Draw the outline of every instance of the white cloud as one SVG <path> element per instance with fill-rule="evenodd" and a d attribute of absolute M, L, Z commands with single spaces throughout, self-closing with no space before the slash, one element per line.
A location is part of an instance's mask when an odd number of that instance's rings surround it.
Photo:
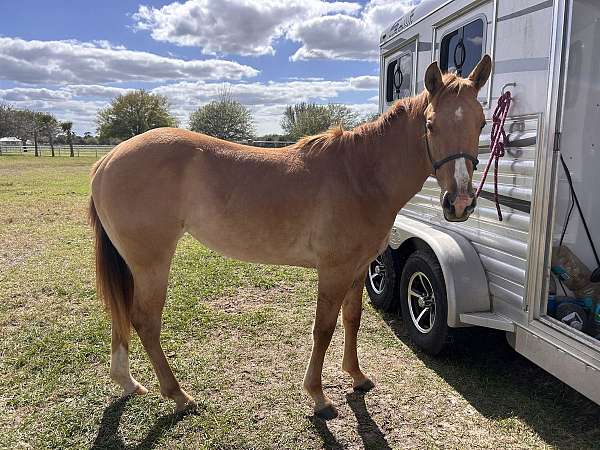
<path fill-rule="evenodd" d="M 69 99 L 71 96 L 69 92 L 62 90 L 55 90 L 43 88 L 18 88 L 6 89 L 0 90 L 0 101 L 9 102 L 21 102 L 41 100 L 42 101 L 61 101 Z"/>
<path fill-rule="evenodd" d="M 65 88 L 74 96 L 94 97 L 107 99 L 111 99 L 119 95 L 126 93 L 132 89 L 118 87 L 97 85 L 70 85 Z"/>
<path fill-rule="evenodd" d="M 348 79 L 351 86 L 357 89 L 372 90 L 377 90 L 379 87 L 379 78 L 376 76 L 367 75 L 354 77 Z"/>
<path fill-rule="evenodd" d="M 61 101 L 70 100 L 77 97 L 88 97 L 103 100 L 110 100 L 118 95 L 124 94 L 132 89 L 107 86 L 93 85 L 70 85 L 56 89 L 40 88 L 18 87 L 7 89 L 0 89 L 0 101 L 9 102 L 24 102 L 40 100 L 47 101 Z"/>
<path fill-rule="evenodd" d="M 361 5 L 355 2 L 331 2 L 320 0 L 188 0 L 182 3 L 174 2 L 159 8 L 148 6 L 140 6 L 137 13 L 133 15 L 136 29 L 150 31 L 153 38 L 159 41 L 168 42 L 183 46 L 199 46 L 205 54 L 213 54 L 222 53 L 248 55 L 274 54 L 273 42 L 284 35 L 291 26 L 311 18 L 333 13 L 355 14 L 361 9 Z"/>
<path fill-rule="evenodd" d="M 364 6 L 357 2 L 330 2 L 319 0 L 188 0 L 182 3 L 174 2 L 159 8 L 141 5 L 134 16 L 135 29 L 149 31 L 154 39 L 179 45 L 200 47 L 205 54 L 220 54 L 261 55 L 274 53 L 273 43 L 281 37 L 299 42 L 301 46 L 292 57 L 293 61 L 304 59 L 322 58 L 331 59 L 373 59 L 377 58 L 379 36 L 382 30 L 409 10 L 415 0 L 371 0 Z"/>
<path fill-rule="evenodd" d="M 291 57 L 291 61 L 320 58 L 331 59 L 350 59 L 369 60 L 378 58 L 378 49 L 379 37 L 384 28 L 406 13 L 411 7 L 412 2 L 408 0 L 371 0 L 362 10 L 359 16 L 340 14 L 310 18 L 294 25 L 287 36 L 291 39 L 301 43 L 301 47 Z"/>
<path fill-rule="evenodd" d="M 258 70 L 236 62 L 217 59 L 188 61 L 180 59 L 163 57 L 152 53 L 127 50 L 121 47 L 112 46 L 106 41 L 91 43 L 72 41 L 49 41 L 27 40 L 9 37 L 0 37 L 0 78 L 30 84 L 42 83 L 53 84 L 75 83 L 80 84 L 141 81 L 181 80 L 187 79 L 237 80 L 258 75 Z"/>
<path fill-rule="evenodd" d="M 174 103 L 182 107 L 194 109 L 200 104 L 204 103 L 216 98 L 225 87 L 235 99 L 246 105 L 277 105 L 294 103 L 304 101 L 329 101 L 335 99 L 343 92 L 360 91 L 372 91 L 377 89 L 377 84 L 373 85 L 373 77 L 365 76 L 348 78 L 340 81 L 323 80 L 315 81 L 295 81 L 275 82 L 271 81 L 264 83 L 229 83 L 183 82 L 166 85 L 155 88 L 151 92 L 166 95 Z"/>

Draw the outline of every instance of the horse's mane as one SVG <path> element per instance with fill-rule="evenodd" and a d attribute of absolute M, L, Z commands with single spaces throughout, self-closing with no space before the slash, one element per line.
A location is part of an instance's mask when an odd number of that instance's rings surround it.
<path fill-rule="evenodd" d="M 430 95 L 426 89 L 414 96 L 398 99 L 388 110 L 372 121 L 361 124 L 351 130 L 344 130 L 341 125 L 337 125 L 322 133 L 301 138 L 293 147 L 304 150 L 310 153 L 317 151 L 323 151 L 340 144 L 358 143 L 359 140 L 382 134 L 391 123 L 402 116 L 412 119 L 417 117 L 424 112 L 430 101 L 437 100 L 449 94 L 459 94 L 464 87 L 472 87 L 472 82 L 467 79 L 462 78 L 453 73 L 443 74 L 443 88 L 435 94 L 434 98 L 430 100 Z"/>

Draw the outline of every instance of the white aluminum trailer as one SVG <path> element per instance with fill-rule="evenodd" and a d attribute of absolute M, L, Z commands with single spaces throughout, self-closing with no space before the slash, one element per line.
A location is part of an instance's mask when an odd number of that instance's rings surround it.
<path fill-rule="evenodd" d="M 506 154 L 499 163 L 498 185 L 504 220 L 499 222 L 493 200 L 493 172 L 489 175 L 475 211 L 465 223 L 445 222 L 440 204 L 440 188 L 431 176 L 417 195 L 399 213 L 391 233 L 388 250 L 371 264 L 365 285 L 374 303 L 389 309 L 402 307 L 405 322 L 416 344 L 436 353 L 449 328 L 480 326 L 504 330 L 511 347 L 600 405 L 600 341 L 560 322 L 547 314 L 552 247 L 563 227 L 569 203 L 569 188 L 558 158 L 562 153 L 573 175 L 573 184 L 594 239 L 600 236 L 600 18 L 600 1 L 590 0 L 425 0 L 391 25 L 380 36 L 380 113 L 386 110 L 396 99 L 421 92 L 426 66 L 437 59 L 443 71 L 456 71 L 466 76 L 486 52 L 494 62 L 491 78 L 478 94 L 489 122 L 480 137 L 480 165 L 472 180 L 477 188 L 489 155 L 491 115 L 503 89 L 509 88 L 514 99 L 505 126 L 509 140 Z M 573 213 L 564 242 L 592 269 L 596 264 L 579 217 Z M 414 296 L 410 293 L 413 286 L 422 292 Z M 428 307 L 429 319 L 423 322 Z"/>

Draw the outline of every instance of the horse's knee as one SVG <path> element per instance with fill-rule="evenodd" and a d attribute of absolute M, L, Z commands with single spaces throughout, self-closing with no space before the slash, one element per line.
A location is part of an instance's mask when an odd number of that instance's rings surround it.
<path fill-rule="evenodd" d="M 348 313 L 343 315 L 343 324 L 345 329 L 350 329 L 354 330 L 359 328 L 361 321 L 361 316 L 360 312 L 357 314 L 348 314 Z"/>
<path fill-rule="evenodd" d="M 320 327 L 315 326 L 313 329 L 313 342 L 329 342 L 333 335 L 335 328 L 335 323 L 334 326 Z"/>

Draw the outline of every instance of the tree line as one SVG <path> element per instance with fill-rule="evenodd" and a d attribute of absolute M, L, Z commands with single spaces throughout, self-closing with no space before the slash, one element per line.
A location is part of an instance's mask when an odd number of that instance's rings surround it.
<path fill-rule="evenodd" d="M 28 141 L 33 141 L 35 155 L 38 156 L 38 143 L 49 144 L 54 157 L 54 144 L 69 144 L 70 154 L 74 157 L 73 144 L 115 144 L 151 129 L 161 127 L 175 127 L 179 125 L 177 119 L 170 111 L 167 97 L 159 94 L 153 94 L 143 90 L 137 90 L 117 96 L 108 106 L 97 112 L 97 137 L 87 133 L 83 136 L 77 136 L 72 130 L 74 124 L 70 121 L 60 121 L 50 113 L 14 108 L 9 105 L 0 105 L 0 138 L 8 136 L 19 138 L 25 146 Z M 295 141 L 305 136 L 322 132 L 333 126 L 339 125 L 348 130 L 359 124 L 373 119 L 376 115 L 361 117 L 356 111 L 345 105 L 339 104 L 320 105 L 312 103 L 303 102 L 285 107 L 280 123 L 285 134 L 261 136 L 263 140 L 276 141 Z M 250 109 L 235 99 L 228 90 L 223 90 L 216 99 L 198 108 L 190 114 L 188 126 L 190 130 L 231 141 L 246 141 L 256 138 L 255 121 Z"/>
<path fill-rule="evenodd" d="M 0 105 L 0 138 L 9 136 L 18 138 L 22 143 L 23 147 L 27 145 L 28 141 L 33 141 L 35 156 L 39 156 L 38 143 L 48 143 L 51 148 L 51 154 L 55 157 L 55 152 L 54 145 L 60 132 L 62 136 L 70 146 L 70 156 L 74 156 L 73 143 L 73 134 L 72 130 L 73 124 L 71 121 L 64 121 L 60 122 L 51 113 L 40 112 L 24 109 L 17 109 L 13 108 L 9 105 Z"/>

